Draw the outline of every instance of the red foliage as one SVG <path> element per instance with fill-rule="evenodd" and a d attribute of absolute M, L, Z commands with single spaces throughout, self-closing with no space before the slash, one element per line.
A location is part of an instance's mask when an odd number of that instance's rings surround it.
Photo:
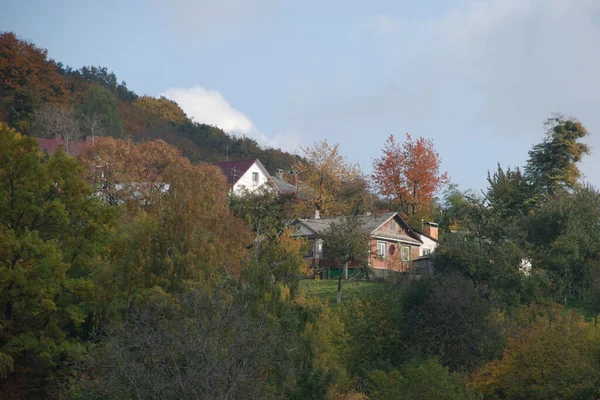
<path fill-rule="evenodd" d="M 414 215 L 420 211 L 428 210 L 435 194 L 449 181 L 447 173 L 440 173 L 440 155 L 434 150 L 433 141 L 429 139 L 419 138 L 414 141 L 408 133 L 403 143 L 397 142 L 393 135 L 389 137 L 383 149 L 383 156 L 375 160 L 373 168 L 373 179 L 380 193 L 385 196 L 391 198 L 398 207 L 407 215 Z"/>

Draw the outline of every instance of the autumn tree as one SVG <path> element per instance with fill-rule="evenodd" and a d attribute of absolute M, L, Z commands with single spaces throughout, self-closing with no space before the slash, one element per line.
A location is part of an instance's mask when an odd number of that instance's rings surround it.
<path fill-rule="evenodd" d="M 159 98 L 155 98 L 148 96 L 142 96 L 133 101 L 133 104 L 145 110 L 151 114 L 172 122 L 179 123 L 183 122 L 186 118 L 186 115 L 177 103 L 162 96 Z"/>
<path fill-rule="evenodd" d="M 113 294 L 128 296 L 140 288 L 160 287 L 168 291 L 179 291 L 187 282 L 210 281 L 224 275 L 239 277 L 251 238 L 243 222 L 232 215 L 228 208 L 227 196 L 228 186 L 218 167 L 207 164 L 192 165 L 177 149 L 161 141 L 155 141 L 138 144 L 110 138 L 102 138 L 85 150 L 81 157 L 82 164 L 86 169 L 85 176 L 94 191 L 122 211 L 123 229 L 128 232 L 116 246 L 111 263 L 115 268 L 105 277 L 107 286 L 114 286 Z M 111 274 L 120 274 L 124 277 L 118 282 L 112 281 Z"/>
<path fill-rule="evenodd" d="M 360 187 L 361 185 L 358 181 L 363 180 L 358 164 L 349 164 L 345 158 L 340 153 L 338 144 L 332 146 L 325 140 L 316 143 L 311 147 L 304 149 L 305 158 L 300 160 L 295 164 L 294 169 L 298 176 L 298 190 L 303 200 L 302 207 L 302 214 L 309 215 L 316 210 L 325 216 L 345 215 L 350 212 L 364 191 L 358 189 L 349 196 L 345 195 L 348 187 Z"/>
<path fill-rule="evenodd" d="M 437 192 L 449 181 L 447 174 L 440 172 L 440 156 L 434 149 L 432 140 L 421 138 L 415 140 L 407 133 L 405 142 L 399 143 L 392 134 L 386 141 L 381 158 L 376 159 L 373 165 L 373 180 L 381 195 L 391 198 L 399 209 L 406 215 L 418 220 L 417 214 L 426 216 L 430 209 L 432 200 Z"/>
<path fill-rule="evenodd" d="M 22 136 L 0 123 L 0 356 L 0 398 L 20 398 L 18 393 L 24 396 L 37 395 L 47 398 L 47 390 L 55 384 L 54 379 L 66 379 L 73 362 L 84 353 L 83 339 L 92 308 L 94 286 L 91 278 L 99 258 L 107 249 L 108 231 L 112 224 L 112 212 L 92 197 L 89 188 L 81 176 L 81 169 L 76 160 L 59 151 L 52 158 L 40 152 L 35 139 Z"/>
<path fill-rule="evenodd" d="M 12 32 L 0 33 L 0 108 L 4 109 L 6 121 L 12 126 L 22 131 L 27 130 L 33 121 L 35 111 L 44 103 L 49 102 L 63 104 L 67 101 L 67 91 L 62 78 L 58 72 L 56 64 L 47 58 L 47 51 L 37 47 L 31 43 L 20 39 Z"/>
<path fill-rule="evenodd" d="M 580 399 L 597 398 L 600 394 L 600 379 L 599 350 L 600 333 L 594 322 L 586 322 L 583 317 L 571 312 L 565 314 L 561 308 L 554 308 L 542 313 L 529 326 L 525 326 L 514 336 L 509 339 L 508 345 L 501 359 L 493 361 L 487 364 L 475 374 L 470 384 L 472 388 L 490 397 L 540 399 Z"/>
<path fill-rule="evenodd" d="M 576 164 L 581 161 L 583 156 L 590 154 L 591 150 L 589 146 L 580 141 L 588 136 L 588 131 L 577 119 L 565 117 L 559 114 L 554 114 L 545 122 L 546 132 L 546 137 L 542 143 L 535 145 L 529 153 L 529 158 L 525 171 L 526 175 L 538 193 L 553 195 L 562 189 L 572 189 L 577 186 L 581 173 Z"/>

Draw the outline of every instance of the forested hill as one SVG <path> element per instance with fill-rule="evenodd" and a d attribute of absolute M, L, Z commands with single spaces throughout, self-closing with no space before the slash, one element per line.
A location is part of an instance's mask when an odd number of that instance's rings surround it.
<path fill-rule="evenodd" d="M 128 89 L 125 82 L 119 83 L 115 74 L 102 67 L 85 67 L 75 70 L 49 58 L 46 50 L 21 39 L 11 32 L 0 33 L 0 119 L 24 134 L 40 137 L 54 137 L 57 133 L 74 139 L 90 134 L 126 138 L 130 138 L 136 142 L 159 138 L 179 148 L 183 154 L 193 162 L 203 161 L 212 162 L 225 161 L 227 152 L 230 159 L 259 158 L 272 173 L 276 168 L 289 169 L 295 156 L 277 149 L 263 148 L 253 139 L 236 137 L 228 134 L 219 128 L 191 121 L 177 104 L 167 99 L 139 95 Z"/>

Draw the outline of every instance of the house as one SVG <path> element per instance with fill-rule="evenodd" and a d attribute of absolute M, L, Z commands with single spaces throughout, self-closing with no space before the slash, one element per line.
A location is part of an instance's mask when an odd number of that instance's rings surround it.
<path fill-rule="evenodd" d="M 270 175 L 265 167 L 259 159 L 253 158 L 255 159 L 249 159 L 216 163 L 214 164 L 219 167 L 227 179 L 227 181 L 233 193 L 240 194 L 246 191 L 254 191 L 271 181 Z"/>
<path fill-rule="evenodd" d="M 428 222 L 423 226 L 422 231 L 416 230 L 415 231 L 419 236 L 423 244 L 420 248 L 419 257 L 427 256 L 434 252 L 438 244 L 438 224 L 432 222 Z"/>
<path fill-rule="evenodd" d="M 271 177 L 272 181 L 274 182 L 275 186 L 279 193 L 284 194 L 289 194 L 297 192 L 297 183 L 295 185 L 284 180 L 283 177 L 284 172 L 282 169 L 278 169 L 275 175 Z"/>
<path fill-rule="evenodd" d="M 296 186 L 291 184 L 283 179 L 283 170 L 278 169 L 275 176 L 271 176 L 260 160 L 256 159 L 250 159 L 217 163 L 214 165 L 218 166 L 226 177 L 229 185 L 232 189 L 233 193 L 240 194 L 246 191 L 252 192 L 270 182 L 278 193 L 287 194 L 296 192 Z"/>
<path fill-rule="evenodd" d="M 377 276 L 385 276 L 389 270 L 398 271 L 407 271 L 413 260 L 419 258 L 422 254 L 435 248 L 434 241 L 427 237 L 424 237 L 433 243 L 425 243 L 420 234 L 410 227 L 397 212 L 375 215 L 358 216 L 361 228 L 370 234 L 369 246 L 370 250 L 369 265 Z M 292 224 L 296 230 L 295 236 L 306 238 L 311 244 L 310 249 L 305 256 L 306 262 L 314 266 L 319 266 L 327 270 L 327 276 L 331 277 L 330 271 L 333 266 L 331 262 L 323 252 L 323 236 L 332 223 L 337 223 L 341 222 L 341 217 L 329 218 L 320 218 L 317 211 L 312 219 L 297 219 Z"/>
<path fill-rule="evenodd" d="M 50 156 L 57 152 L 60 146 L 63 146 L 63 151 L 71 155 L 76 156 L 82 152 L 84 148 L 94 143 L 97 137 L 93 136 L 85 136 L 82 141 L 71 141 L 67 145 L 62 138 L 61 135 L 56 135 L 54 139 L 44 138 L 37 138 L 39 145 L 40 151 L 46 151 Z"/>

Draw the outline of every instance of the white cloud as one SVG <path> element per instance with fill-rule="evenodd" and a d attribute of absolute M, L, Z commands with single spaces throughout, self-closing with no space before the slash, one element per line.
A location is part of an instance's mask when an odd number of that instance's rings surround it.
<path fill-rule="evenodd" d="M 218 127 L 231 134 L 239 136 L 246 136 L 255 140 L 262 146 L 277 148 L 292 152 L 298 149 L 301 143 L 300 137 L 296 133 L 289 131 L 270 138 L 260 131 L 244 113 L 232 107 L 219 91 L 203 89 L 200 85 L 189 88 L 172 88 L 165 91 L 160 95 L 176 102 L 193 121 Z"/>

